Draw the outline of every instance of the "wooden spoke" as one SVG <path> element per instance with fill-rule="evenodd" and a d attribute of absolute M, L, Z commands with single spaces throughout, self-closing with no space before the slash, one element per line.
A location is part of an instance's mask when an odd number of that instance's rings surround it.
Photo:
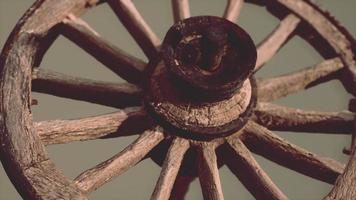
<path fill-rule="evenodd" d="M 80 119 L 72 120 L 56 120 L 37 122 L 35 124 L 36 131 L 45 145 L 66 143 L 76 141 L 91 140 L 106 137 L 117 137 L 137 134 L 149 128 L 149 123 L 145 112 L 142 108 L 134 107 L 110 114 L 102 115 Z"/>
<path fill-rule="evenodd" d="M 222 200 L 224 199 L 220 180 L 218 167 L 217 164 L 217 159 L 214 146 L 210 144 L 202 144 L 198 150 L 199 155 L 198 156 L 198 160 L 199 178 L 203 193 L 204 199 L 209 200 Z"/>
<path fill-rule="evenodd" d="M 70 199 L 87 200 L 87 197 L 69 180 L 64 176 L 61 170 L 57 169 L 54 163 L 50 160 L 45 160 L 39 163 L 34 163 L 23 170 L 23 174 L 30 179 L 30 184 L 37 184 L 34 191 L 36 195 L 41 197 L 37 199 Z M 23 186 L 26 184 L 22 182 Z M 58 191 L 54 191 L 54 187 L 56 190 Z M 34 198 L 28 198 L 31 199 L 36 199 Z"/>
<path fill-rule="evenodd" d="M 347 111 L 343 112 L 328 112 L 306 111 L 299 109 L 281 106 L 269 103 L 258 103 L 257 107 L 254 112 L 253 120 L 259 124 L 272 130 L 285 131 L 307 132 L 312 133 L 323 133 L 346 134 L 351 134 L 354 125 L 355 115 L 352 113 Z"/>
<path fill-rule="evenodd" d="M 164 135 L 160 127 L 158 127 L 153 130 L 145 131 L 139 138 L 126 148 L 115 156 L 88 170 L 79 175 L 75 180 L 75 184 L 84 192 L 89 193 L 95 190 L 99 187 L 111 180 L 115 177 L 125 172 L 130 168 L 134 166 L 146 156 L 158 143 L 164 139 Z"/>
<path fill-rule="evenodd" d="M 257 59 L 256 64 L 255 71 L 257 71 L 276 54 L 281 47 L 288 39 L 294 31 L 300 21 L 300 18 L 293 14 L 290 14 L 282 20 L 279 25 L 262 43 L 258 45 L 257 54 Z"/>
<path fill-rule="evenodd" d="M 122 50 L 110 44 L 99 36 L 87 23 L 80 19 L 70 14 L 63 22 L 61 28 L 62 34 L 73 42 L 75 43 L 100 62 L 106 66 L 111 70 L 129 82 L 139 84 L 142 80 L 142 72 L 144 69 L 146 64 L 142 61 L 126 53 Z"/>
<path fill-rule="evenodd" d="M 184 200 L 187 193 L 189 189 L 190 184 L 195 180 L 195 177 L 187 176 L 182 176 L 178 175 L 176 178 L 173 188 L 171 192 L 170 198 L 168 199 L 173 200 Z"/>
<path fill-rule="evenodd" d="M 227 141 L 231 147 L 227 153 L 224 157 L 225 162 L 231 171 L 240 179 L 242 183 L 251 193 L 256 199 L 263 199 L 286 200 L 288 199 L 273 182 L 269 176 L 262 169 L 246 147 L 239 138 L 231 138 Z"/>
<path fill-rule="evenodd" d="M 172 5 L 174 21 L 175 23 L 179 21 L 190 17 L 190 11 L 189 0 L 172 0 Z"/>
<path fill-rule="evenodd" d="M 226 6 L 224 14 L 224 18 L 229 20 L 233 22 L 237 22 L 236 21 L 239 15 L 244 2 L 244 0 L 228 0 L 227 6 Z"/>
<path fill-rule="evenodd" d="M 347 91 L 356 96 L 356 82 L 355 41 L 352 35 L 329 14 L 310 0 L 251 0 L 247 2 L 266 8 L 269 13 L 276 17 L 286 16 L 279 25 L 259 46 L 255 72 L 271 60 L 288 40 L 297 34 L 309 43 L 325 58 L 338 57 L 295 73 L 258 81 L 258 91 L 250 95 L 250 88 L 239 88 L 249 73 L 243 69 L 234 82 L 226 73 L 231 73 L 227 62 L 241 55 L 225 43 L 231 34 L 225 31 L 230 28 L 223 25 L 207 34 L 203 30 L 191 37 L 187 36 L 184 41 L 176 46 L 178 35 L 173 34 L 171 44 L 176 51 L 172 52 L 168 44 L 166 51 L 160 52 L 161 42 L 135 7 L 132 0 L 37 0 L 22 16 L 8 38 L 0 56 L 0 158 L 7 175 L 23 199 L 88 199 L 88 194 L 145 159 L 152 156 L 154 161 L 161 164 L 163 154 L 168 150 L 156 188 L 151 199 L 183 199 L 193 178 L 183 176 L 198 174 L 205 199 L 219 200 L 224 199 L 219 176 L 220 156 L 234 173 L 257 199 L 287 199 L 261 168 L 250 153 L 254 152 L 281 165 L 313 178 L 335 185 L 325 199 L 356 199 L 356 126 L 352 124 L 356 110 L 356 101 L 350 102 L 349 113 L 304 111 L 265 103 L 333 79 L 339 79 Z M 113 137 L 138 133 L 141 135 L 131 144 L 119 153 L 81 174 L 74 180 L 68 180 L 52 161 L 44 145 L 82 140 Z M 116 84 L 68 76 L 59 73 L 38 69 L 47 51 L 60 34 L 63 35 L 118 75 L 132 84 Z M 31 96 L 31 89 L 53 95 L 120 108 L 131 107 L 114 113 L 82 119 L 33 122 L 31 106 L 38 103 Z M 148 58 L 150 67 L 146 68 L 146 63 L 113 46 L 82 20 L 75 17 L 84 13 L 88 9 L 106 1 Z M 290 143 L 267 129 L 335 133 L 353 133 L 350 152 L 351 157 L 345 169 L 343 165 L 328 158 L 319 156 Z M 152 121 L 143 108 L 130 106 L 142 106 L 143 90 L 147 90 L 153 95 L 147 95 L 146 103 L 151 105 L 153 117 L 162 119 L 169 126 L 184 130 L 188 122 L 192 125 L 188 140 L 164 134 L 162 127 L 152 126 Z M 232 124 L 234 111 L 213 119 L 216 113 L 209 108 L 213 106 L 227 110 L 231 103 L 235 103 L 236 113 L 249 103 L 253 105 L 245 109 L 240 121 L 250 120 L 237 134 L 226 136 L 230 129 L 238 129 L 240 123 Z M 175 22 L 190 16 L 189 0 L 172 0 Z M 224 12 L 225 19 L 236 22 L 244 0 L 229 0 Z M 220 20 L 209 17 L 202 17 L 189 29 L 182 32 L 199 32 L 199 25 Z M 168 116 L 162 114 L 159 103 L 176 106 L 175 110 L 166 110 L 169 115 L 175 112 L 182 115 Z M 249 49 L 249 37 L 237 30 L 237 42 L 247 43 L 245 50 Z M 162 57 L 161 53 L 165 54 L 164 62 L 171 67 L 167 72 L 155 67 Z M 193 65 L 194 69 L 183 72 L 176 67 Z M 179 90 L 179 85 L 192 86 L 183 92 Z M 236 62 L 238 68 L 250 62 Z M 192 93 L 202 98 L 187 98 Z M 220 77 L 226 87 L 219 87 Z M 204 95 L 208 89 L 216 94 Z M 158 77 L 159 81 L 151 77 L 145 77 L 152 74 Z M 179 81 L 169 80 L 174 74 Z M 232 92 L 238 93 L 233 98 L 228 98 Z M 257 95 L 260 103 L 255 110 Z M 185 166 L 194 168 L 190 173 Z M 218 65 L 228 66 L 217 70 Z M 159 102 L 160 96 L 168 97 Z M 173 53 L 177 59 L 169 59 Z M 222 137 L 212 139 L 214 134 Z M 249 111 L 254 112 L 251 119 Z M 190 166 L 192 160 L 196 165 Z"/>
<path fill-rule="evenodd" d="M 168 200 L 170 196 L 173 186 L 185 153 L 188 149 L 190 145 L 188 140 L 181 138 L 175 138 L 172 143 L 171 146 L 168 151 L 166 158 L 162 167 L 162 170 L 154 191 L 151 197 L 152 200 Z"/>
<path fill-rule="evenodd" d="M 153 58 L 157 56 L 157 50 L 161 43 L 161 41 L 155 33 L 151 29 L 144 19 L 138 11 L 132 1 L 133 0 L 108 0 L 109 4 L 120 20 L 138 44 L 142 49 L 148 58 Z"/>
<path fill-rule="evenodd" d="M 334 187 L 328 195 L 324 199 L 326 200 L 345 199 L 354 199 L 356 196 L 356 189 L 355 191 L 356 185 L 356 136 L 355 138 L 356 134 L 354 131 L 353 138 L 353 142 L 352 140 L 353 145 L 351 148 L 353 149 L 348 163 L 346 167 L 345 171 L 337 180 Z"/>
<path fill-rule="evenodd" d="M 276 135 L 267 129 L 251 121 L 249 121 L 246 126 L 242 139 L 249 149 L 256 153 L 269 159 L 281 165 L 313 178 L 332 184 L 333 184 L 337 178 L 344 171 L 344 166 L 338 162 L 329 158 L 319 156 L 290 143 Z"/>
<path fill-rule="evenodd" d="M 112 83 L 100 81 L 95 81 L 88 79 L 70 76 L 56 72 L 48 70 L 42 69 L 35 69 L 32 73 L 32 90 L 34 91 L 72 99 L 84 101 L 114 107 L 121 108 L 131 106 L 136 106 L 141 104 L 142 98 L 142 93 L 141 89 L 134 85 L 127 83 Z"/>
<path fill-rule="evenodd" d="M 332 59 L 326 60 L 319 64 L 304 69 L 296 72 L 272 78 L 259 80 L 257 84 L 258 92 L 258 97 L 259 101 L 271 101 L 311 87 L 317 84 L 334 78 L 338 71 L 342 69 L 344 65 L 340 59 L 341 58 L 336 58 Z"/>

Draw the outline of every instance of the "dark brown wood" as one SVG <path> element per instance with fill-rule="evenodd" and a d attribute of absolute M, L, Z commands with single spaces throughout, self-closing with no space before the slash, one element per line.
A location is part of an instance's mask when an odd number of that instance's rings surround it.
<path fill-rule="evenodd" d="M 32 90 L 34 91 L 53 95 L 72 99 L 85 101 L 98 104 L 114 107 L 121 108 L 132 106 L 136 106 L 142 104 L 142 90 L 137 86 L 127 83 L 113 83 L 101 81 L 96 81 L 84 78 L 75 77 L 43 69 L 34 69 L 32 73 Z"/>
<path fill-rule="evenodd" d="M 205 101 L 216 101 L 228 98 L 234 95 L 248 77 L 252 74 L 256 60 L 256 49 L 254 44 L 247 32 L 237 25 L 229 21 L 222 18 L 210 16 L 196 16 L 185 20 L 172 26 L 168 31 L 163 42 L 161 51 L 165 66 L 169 69 L 169 73 L 175 80 L 177 87 L 184 88 L 189 95 L 199 97 Z"/>
<path fill-rule="evenodd" d="M 242 183 L 250 192 L 257 200 L 286 200 L 288 199 L 273 182 L 269 176 L 263 170 L 259 165 L 245 145 L 237 137 L 233 137 L 228 140 L 226 155 L 224 155 L 224 160 L 227 165 L 232 172 L 237 176 Z"/>
<path fill-rule="evenodd" d="M 253 115 L 252 120 L 265 127 L 271 130 L 284 131 L 304 132 L 313 133 L 321 133 L 344 134 L 351 134 L 354 129 L 355 118 L 355 114 L 347 111 L 341 112 L 331 112 L 309 111 L 282 106 L 270 103 L 258 103 Z"/>
<path fill-rule="evenodd" d="M 154 129 L 146 131 L 136 140 L 122 151 L 111 158 L 103 162 L 92 168 L 87 170 L 79 175 L 74 181 L 79 188 L 86 193 L 90 193 L 111 180 L 115 177 L 123 173 L 129 169 L 134 166 L 144 158 L 158 143 L 164 139 L 164 135 L 161 128 L 157 127 Z"/>
<path fill-rule="evenodd" d="M 233 97 L 213 103 L 200 102 L 194 99 L 194 93 L 188 96 L 173 84 L 166 69 L 162 63 L 157 66 L 153 75 L 150 79 L 149 88 L 149 92 L 145 99 L 145 104 L 147 105 L 148 111 L 154 118 L 158 119 L 159 123 L 173 133 L 183 137 L 204 140 L 228 135 L 233 133 L 240 129 L 245 124 L 251 113 L 255 105 L 256 100 L 255 89 L 253 79 L 245 81 L 243 85 Z"/>
<path fill-rule="evenodd" d="M 202 143 L 200 147 L 198 147 L 198 157 L 199 179 L 203 194 L 205 200 L 223 200 L 224 198 L 222 190 L 221 184 L 218 167 L 217 164 L 217 159 L 215 151 L 215 146 L 208 143 Z"/>
<path fill-rule="evenodd" d="M 352 112 L 356 112 L 356 98 L 353 98 L 349 100 L 348 110 Z"/>
<path fill-rule="evenodd" d="M 258 96 L 258 101 L 272 101 L 277 99 L 300 91 L 329 80 L 337 77 L 338 73 L 344 66 L 340 58 L 334 58 L 332 59 L 326 60 L 319 64 L 303 69 L 299 71 L 279 76 L 273 78 L 263 79 L 257 80 Z"/>
<path fill-rule="evenodd" d="M 187 151 L 190 145 L 188 140 L 180 138 L 174 138 L 170 147 L 167 153 L 166 158 L 163 164 L 161 173 L 153 193 L 151 197 L 151 200 L 168 200 L 171 195 L 171 191 L 174 185 L 176 177 L 180 168 L 185 152 Z"/>
<path fill-rule="evenodd" d="M 197 139 L 205 139 L 231 134 L 243 126 L 255 104 L 255 94 L 253 78 L 249 78 L 253 71 L 256 58 L 256 51 L 253 41 L 243 29 L 228 20 L 211 16 L 190 17 L 172 26 L 166 34 L 161 50 L 164 63 L 158 62 L 150 75 L 148 85 L 148 93 L 145 99 L 146 104 L 150 112 L 165 128 L 172 129 L 174 133 L 178 133 L 182 136 Z"/>
<path fill-rule="evenodd" d="M 334 184 L 338 176 L 342 174 L 344 170 L 344 165 L 336 161 L 329 158 L 319 156 L 290 143 L 271 132 L 267 129 L 259 125 L 254 122 L 250 121 L 244 130 L 245 132 L 242 136 L 242 140 L 251 151 L 265 157 L 270 160 L 288 168 L 316 179 L 332 184 Z"/>
<path fill-rule="evenodd" d="M 79 119 L 69 120 L 56 120 L 37 122 L 34 125 L 37 133 L 45 145 L 57 144 L 61 144 L 76 141 L 83 141 L 104 138 L 118 137 L 139 134 L 150 127 L 150 121 L 147 117 L 146 112 L 142 108 L 136 107 L 125 109 L 114 113 Z"/>
<path fill-rule="evenodd" d="M 136 8 L 132 0 L 107 0 L 110 6 L 116 14 L 122 23 L 126 28 L 138 44 L 149 59 L 157 57 L 157 51 L 160 45 L 161 45 L 161 41 L 155 33 L 154 33 Z"/>
<path fill-rule="evenodd" d="M 100 62 L 106 66 L 121 77 L 129 82 L 139 84 L 143 79 L 142 71 L 144 70 L 146 64 L 142 61 L 126 53 L 122 50 L 114 46 L 101 38 L 99 34 L 94 31 L 87 23 L 73 15 L 68 15 L 68 17 L 64 19 L 61 28 L 61 33 L 73 42 L 75 43 Z"/>
<path fill-rule="evenodd" d="M 38 105 L 38 100 L 36 99 L 31 99 L 31 106 Z"/>

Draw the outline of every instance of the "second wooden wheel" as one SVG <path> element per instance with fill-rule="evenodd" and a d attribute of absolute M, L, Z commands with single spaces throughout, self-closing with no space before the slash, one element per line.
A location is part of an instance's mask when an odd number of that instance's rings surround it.
<path fill-rule="evenodd" d="M 110 0 L 106 1 L 92 0 L 38 0 L 26 13 L 12 32 L 1 54 L 0 101 L 0 145 L 1 161 L 11 181 L 24 199 L 86 199 L 91 192 L 123 173 L 149 156 L 163 168 L 150 199 L 183 199 L 192 180 L 198 176 L 202 188 L 204 199 L 224 199 L 218 169 L 224 163 L 256 199 L 288 199 L 255 160 L 251 151 L 285 167 L 334 186 L 325 199 L 340 199 L 351 200 L 356 198 L 356 153 L 354 112 L 356 111 L 355 100 L 350 100 L 349 112 L 321 112 L 302 110 L 276 105 L 269 102 L 333 79 L 338 79 L 352 95 L 356 95 L 355 39 L 328 14 L 308 0 L 249 0 L 245 2 L 267 7 L 270 13 L 281 19 L 280 24 L 256 49 L 247 34 L 234 24 L 243 6 L 244 0 L 229 0 L 222 18 L 204 16 L 190 19 L 189 0 L 172 0 L 175 24 L 172 38 L 164 41 L 163 45 L 130 0 Z M 139 137 L 121 152 L 92 168 L 85 171 L 73 180 L 69 180 L 55 167 L 44 146 L 71 142 L 123 136 L 138 133 Z M 46 51 L 61 33 L 129 83 L 119 84 L 89 80 L 40 69 L 39 65 Z M 35 91 L 119 108 L 119 112 L 74 120 L 62 120 L 33 122 L 31 114 L 31 91 Z M 299 35 L 313 46 L 326 60 L 321 63 L 293 73 L 266 79 L 258 79 L 254 85 L 253 74 L 272 58 L 293 35 Z M 78 17 L 81 13 L 101 3 L 108 3 L 112 9 L 149 59 L 149 64 L 128 54 L 104 40 L 85 22 Z M 272 132 L 274 130 L 311 132 L 323 132 L 329 134 L 353 134 L 349 162 L 346 166 L 332 159 L 319 156 L 288 142 Z"/>

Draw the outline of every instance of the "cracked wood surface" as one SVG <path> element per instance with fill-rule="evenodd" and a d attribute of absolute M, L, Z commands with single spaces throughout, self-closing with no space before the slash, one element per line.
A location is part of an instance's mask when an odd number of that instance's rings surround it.
<path fill-rule="evenodd" d="M 0 121 L 1 132 L 0 136 L 1 150 L 1 161 L 10 179 L 15 186 L 17 190 L 24 199 L 49 199 L 58 198 L 86 199 L 79 189 L 70 182 L 60 171 L 55 169 L 53 162 L 49 160 L 46 150 L 39 137 L 35 132 L 29 110 L 31 78 L 31 70 L 33 66 L 37 64 L 53 40 L 48 39 L 47 31 L 64 19 L 68 13 L 77 13 L 85 11 L 89 2 L 85 0 L 65 0 L 61 1 L 49 0 L 39 0 L 25 14 L 15 28 L 2 51 L 0 62 L 1 76 L 1 86 L 0 98 L 2 99 L 0 110 L 1 114 Z M 53 15 L 48 17 L 49 9 Z M 44 24 L 42 19 L 47 18 Z M 95 4 L 96 0 L 91 2 Z"/>
<path fill-rule="evenodd" d="M 215 151 L 215 146 L 214 146 L 210 144 L 202 143 L 202 145 L 198 147 L 198 167 L 199 179 L 204 199 L 211 200 L 223 200 L 224 198 L 220 179 L 219 172 L 217 164 L 217 159 Z"/>
<path fill-rule="evenodd" d="M 239 179 L 242 183 L 256 199 L 273 200 L 286 200 L 288 199 L 279 188 L 275 185 L 271 179 L 261 167 L 253 157 L 251 153 L 239 138 L 232 138 L 228 140 L 228 145 L 227 149 L 228 153 L 223 157 L 228 167 Z"/>
<path fill-rule="evenodd" d="M 180 92 L 174 87 L 174 83 L 170 81 L 170 77 L 166 70 L 160 63 L 157 67 L 155 73 L 150 81 L 150 95 L 144 100 L 148 102 L 150 114 L 157 115 L 159 120 L 165 123 L 169 123 L 173 128 L 188 131 L 193 135 L 197 137 L 208 137 L 219 132 L 231 132 L 231 129 L 236 128 L 234 125 L 238 125 L 242 126 L 253 107 L 255 100 L 253 80 L 247 79 L 239 91 L 234 94 L 231 98 L 211 103 L 205 103 L 193 102 L 185 95 Z"/>
<path fill-rule="evenodd" d="M 317 84 L 330 80 L 331 78 L 335 78 L 336 73 L 344 67 L 341 58 L 334 58 L 332 59 L 326 60 L 316 65 L 303 69 L 299 71 L 290 73 L 285 75 L 278 76 L 273 78 L 261 79 L 257 81 L 258 95 L 258 101 L 272 101 L 277 99 L 300 91 L 316 85 Z"/>
<path fill-rule="evenodd" d="M 313 4 L 311 0 L 277 0 L 277 2 L 280 2 L 293 12 L 310 24 L 332 47 L 336 53 L 336 55 L 341 55 L 346 68 L 347 73 L 344 74 L 343 81 L 347 83 L 344 85 L 346 90 L 356 96 L 356 89 L 355 85 L 356 81 L 356 64 L 354 56 L 355 54 L 355 47 L 356 43 L 352 36 L 346 31 L 344 27 L 340 25 L 338 21 L 333 18 L 329 13 L 320 9 L 317 5 Z"/>
<path fill-rule="evenodd" d="M 351 134 L 354 128 L 355 118 L 355 114 L 347 111 L 339 112 L 330 112 L 310 111 L 293 108 L 289 107 L 281 106 L 275 104 L 269 103 L 265 103 L 259 102 L 257 106 L 252 117 L 252 120 L 265 127 L 272 130 L 283 131 L 305 132 L 314 133 L 348 134 Z"/>
<path fill-rule="evenodd" d="M 114 113 L 79 119 L 69 120 L 56 120 L 36 122 L 34 126 L 43 143 L 46 145 L 57 144 L 61 144 L 76 141 L 80 141 L 91 140 L 100 138 L 117 137 L 138 134 L 149 128 L 150 124 L 146 112 L 141 108 L 135 107 L 118 111 Z"/>
<path fill-rule="evenodd" d="M 168 200 L 171 195 L 171 192 L 173 187 L 179 170 L 185 153 L 188 149 L 190 145 L 188 140 L 180 138 L 174 138 L 170 147 L 168 151 L 164 162 L 162 168 L 162 172 L 161 170 L 160 176 L 157 182 L 153 193 L 151 197 L 151 200 Z"/>
<path fill-rule="evenodd" d="M 251 121 L 247 123 L 247 124 L 244 130 L 245 133 L 240 136 L 242 140 L 251 151 L 283 166 L 308 176 L 325 182 L 330 184 L 334 184 L 338 176 L 342 174 L 344 170 L 344 165 L 336 161 L 329 158 L 319 156 L 290 143 L 284 139 L 276 135 L 267 129 Z"/>
<path fill-rule="evenodd" d="M 75 0 L 70 1 L 66 0 L 60 1 L 49 0 L 45 1 L 39 0 L 20 22 L 4 49 L 1 59 L 0 65 L 2 70 L 1 85 L 1 97 L 2 101 L 0 123 L 7 125 L 0 128 L 2 133 L 0 137 L 2 162 L 13 183 L 24 198 L 31 197 L 35 199 L 50 198 L 62 198 L 85 199 L 81 192 L 55 168 L 47 156 L 43 146 L 39 141 L 39 137 L 34 134 L 33 125 L 28 110 L 28 103 L 31 99 L 29 92 L 31 75 L 30 68 L 36 64 L 46 50 L 41 41 L 51 27 L 59 23 L 70 13 L 78 13 L 97 3 L 97 1 Z M 262 150 L 282 157 L 289 162 L 296 165 L 287 164 L 277 158 L 272 160 L 307 175 L 331 183 L 335 180 L 335 175 L 342 173 L 342 165 L 315 155 L 287 142 L 265 129 L 256 128 L 251 130 L 260 134 L 250 134 L 245 141 L 250 148 L 251 143 L 256 142 L 268 148 Z M 275 0 L 281 2 L 297 15 L 315 27 L 318 32 L 329 41 L 346 65 L 351 77 L 345 86 L 350 92 L 355 91 L 354 80 L 356 70 L 350 43 L 336 25 L 321 13 L 307 0 Z M 347 167 L 348 171 L 337 180 L 335 187 L 327 198 L 332 199 L 354 197 L 354 190 L 350 189 L 355 176 L 354 153 L 353 149 L 352 157 Z M 126 1 L 129 15 L 135 15 L 136 11 L 131 1 Z M 319 167 L 314 175 L 305 172 L 308 167 L 313 169 Z M 51 16 L 45 23 L 40 23 L 50 10 Z M 305 164 L 306 168 L 299 166 L 291 157 Z M 254 150 L 268 157 L 257 146 Z M 214 175 L 214 184 L 218 180 Z M 24 152 L 17 151 L 10 152 L 20 149 Z M 215 167 L 213 171 L 217 175 Z M 149 45 L 144 48 L 150 49 Z M 276 147 L 275 143 L 281 145 Z M 221 193 L 219 199 L 223 198 Z M 39 53 L 35 54 L 36 49 Z"/>
<path fill-rule="evenodd" d="M 164 139 L 164 135 L 161 128 L 157 128 L 150 130 L 145 131 L 142 135 L 131 144 L 122 151 L 111 158 L 103 162 L 92 168 L 87 170 L 79 175 L 74 181 L 79 188 L 86 193 L 90 193 L 111 180 L 115 177 L 123 173 L 129 169 L 134 166 L 144 158 L 158 143 Z"/>
<path fill-rule="evenodd" d="M 352 152 L 344 173 L 340 176 L 338 178 L 335 183 L 335 186 L 330 192 L 324 199 L 325 200 L 339 200 L 344 199 L 346 200 L 350 199 L 355 199 L 356 197 L 356 189 L 355 191 L 356 185 L 356 136 L 355 138 L 356 133 L 354 131 L 353 136 L 353 140 L 352 144 L 354 145 L 350 148 L 352 148 Z"/>
<path fill-rule="evenodd" d="M 101 81 L 96 81 L 84 78 L 75 77 L 44 69 L 34 69 L 32 73 L 32 90 L 38 92 L 49 94 L 56 96 L 89 102 L 113 107 L 122 108 L 140 105 L 142 102 L 143 91 L 138 87 L 128 83 L 113 83 Z"/>

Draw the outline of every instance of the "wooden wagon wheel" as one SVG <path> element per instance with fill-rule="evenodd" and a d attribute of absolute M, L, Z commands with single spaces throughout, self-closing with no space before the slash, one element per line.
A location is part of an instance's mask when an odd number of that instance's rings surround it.
<path fill-rule="evenodd" d="M 254 159 L 250 152 L 254 152 L 290 169 L 335 186 L 325 199 L 356 199 L 356 145 L 354 136 L 350 151 L 350 159 L 346 167 L 332 159 L 321 157 L 288 142 L 269 130 L 279 130 L 349 134 L 355 133 L 354 122 L 355 100 L 350 101 L 349 112 L 315 112 L 279 106 L 267 102 L 333 79 L 339 79 L 347 91 L 355 96 L 356 92 L 355 40 L 331 16 L 308 0 L 250 0 L 246 2 L 267 7 L 269 12 L 281 19 L 280 25 L 256 48 L 246 32 L 228 20 L 235 22 L 244 0 L 229 0 L 223 18 L 213 17 L 190 17 L 188 0 L 172 0 L 175 23 L 169 31 L 162 45 L 160 40 L 149 27 L 130 0 L 108 0 L 109 5 L 140 46 L 149 60 L 147 64 L 106 42 L 86 23 L 76 16 L 104 1 L 94 0 L 38 0 L 25 14 L 9 37 L 1 55 L 1 107 L 0 128 L 1 160 L 10 179 L 24 199 L 86 199 L 88 194 L 135 165 L 143 159 L 149 157 L 162 166 L 162 171 L 151 199 L 183 199 L 190 183 L 195 176 L 199 177 L 205 199 L 224 199 L 217 168 L 225 163 L 256 199 L 287 199 Z M 139 133 L 139 138 L 117 155 L 82 173 L 73 181 L 68 179 L 54 166 L 45 149 L 45 145 L 64 143 L 81 140 L 116 137 Z M 38 68 L 44 54 L 60 33 L 67 37 L 129 83 L 115 84 L 72 77 Z M 31 90 L 119 108 L 116 113 L 75 120 L 59 120 L 34 123 L 31 116 Z M 307 41 L 327 60 L 319 64 L 294 73 L 268 79 L 254 81 L 253 74 L 272 58 L 286 41 L 297 33 Z"/>

